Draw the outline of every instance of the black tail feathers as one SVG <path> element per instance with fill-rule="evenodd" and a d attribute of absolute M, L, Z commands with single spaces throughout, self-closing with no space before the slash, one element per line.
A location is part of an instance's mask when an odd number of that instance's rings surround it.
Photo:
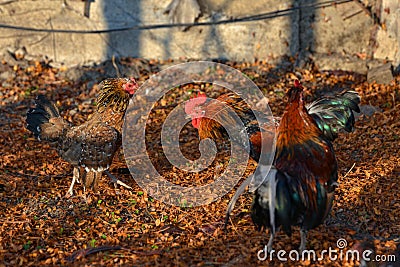
<path fill-rule="evenodd" d="M 58 130 L 60 128 L 59 126 L 63 127 L 63 125 L 54 125 L 53 126 L 54 122 L 50 123 L 49 120 L 52 118 L 60 118 L 61 124 L 64 124 L 62 119 L 56 106 L 52 103 L 43 95 L 39 95 L 35 101 L 36 106 L 28 110 L 26 120 L 27 125 L 26 128 L 32 132 L 34 136 L 40 139 L 44 136 L 47 140 L 48 134 L 44 131 L 53 130 Z"/>
<path fill-rule="evenodd" d="M 360 102 L 360 98 L 357 92 L 353 91 L 348 91 L 333 97 L 326 97 L 318 100 L 308 105 L 307 106 L 308 113 L 313 117 L 318 126 L 327 138 L 332 141 L 337 138 L 338 132 L 342 129 L 348 132 L 353 131 L 355 122 L 354 112 L 360 112 L 359 106 Z"/>

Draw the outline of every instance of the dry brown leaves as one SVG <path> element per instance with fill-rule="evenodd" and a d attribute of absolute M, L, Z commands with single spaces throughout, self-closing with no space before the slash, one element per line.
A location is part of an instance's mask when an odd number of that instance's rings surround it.
<path fill-rule="evenodd" d="M 0 266 L 79 265 L 179 266 L 210 265 L 238 266 L 265 265 L 283 266 L 287 264 L 276 260 L 261 262 L 257 259 L 257 253 L 267 242 L 267 233 L 256 232 L 249 215 L 251 197 L 248 193 L 240 197 L 227 232 L 222 231 L 226 205 L 234 192 L 209 205 L 193 208 L 171 207 L 153 199 L 139 188 L 130 175 L 122 170 L 126 168 L 122 152 L 116 158 L 110 171 L 134 188 L 132 192 L 120 187 L 116 190 L 108 178 L 104 176 L 100 184 L 100 193 L 89 192 L 85 201 L 80 183 L 75 186 L 75 196 L 68 199 L 64 197 L 72 177 L 70 165 L 59 158 L 49 144 L 37 142 L 24 127 L 24 118 L 27 108 L 32 105 L 34 97 L 40 93 L 46 94 L 58 104 L 64 117 L 77 124 L 85 120 L 94 108 L 93 102 L 96 86 L 92 89 L 87 80 L 69 81 L 64 78 L 62 71 L 52 68 L 41 62 L 30 63 L 25 66 L 10 66 L 3 62 L 0 70 L 10 74 L 8 79 L 1 81 L 1 102 L 0 171 Z M 362 94 L 362 105 L 372 105 L 383 110 L 369 117 L 362 115 L 357 122 L 356 130 L 350 134 L 342 134 L 335 144 L 339 165 L 340 185 L 333 209 L 327 222 L 309 233 L 309 248 L 318 251 L 331 247 L 336 249 L 336 241 L 340 238 L 347 239 L 349 249 L 363 240 L 370 240 L 375 247 L 377 254 L 394 254 L 399 241 L 400 223 L 400 153 L 399 149 L 400 131 L 400 76 L 388 86 L 368 84 L 363 76 L 342 72 L 319 72 L 315 70 L 298 70 L 297 75 L 301 75 L 307 98 L 311 100 L 318 96 L 351 88 Z M 148 147 L 153 158 L 157 159 L 159 171 L 169 180 L 185 186 L 209 183 L 220 169 L 224 169 L 224 161 L 229 155 L 220 153 L 212 168 L 199 174 L 185 174 L 170 165 L 163 156 L 158 136 L 158 129 L 170 110 L 180 101 L 189 97 L 189 92 L 199 89 L 198 85 L 187 85 L 164 97 L 155 107 L 148 125 Z M 287 69 L 274 67 L 262 62 L 251 64 L 228 64 L 242 71 L 258 85 L 269 99 L 271 109 L 275 115 L 281 115 L 285 90 L 292 82 L 293 75 Z M 189 124 L 182 133 L 183 154 L 193 157 L 199 156 L 196 131 Z M 298 232 L 289 238 L 279 231 L 273 249 L 297 250 L 300 240 Z M 154 71 L 174 62 L 141 61 L 140 81 L 144 82 Z M 292 262 L 292 265 L 331 266 L 352 266 L 354 262 L 325 260 Z M 135 60 L 127 59 L 122 63 L 137 70 Z M 246 175 L 250 174 L 256 165 L 250 161 Z M 214 97 L 220 94 L 205 86 L 206 91 Z M 92 70 L 100 73 L 101 69 Z"/>

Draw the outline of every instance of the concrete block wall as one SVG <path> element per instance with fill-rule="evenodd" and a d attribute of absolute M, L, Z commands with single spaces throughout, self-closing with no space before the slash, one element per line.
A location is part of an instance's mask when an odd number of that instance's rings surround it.
<path fill-rule="evenodd" d="M 384 0 L 363 0 L 363 4 L 368 7 L 367 11 L 354 1 L 318 9 L 299 9 L 284 16 L 279 16 L 266 20 L 208 26 L 192 27 L 184 31 L 180 28 L 168 28 L 138 31 L 134 30 L 96 34 L 60 33 L 24 31 L 0 27 L 0 54 L 14 53 L 22 50 L 25 57 L 48 57 L 56 64 L 74 65 L 102 61 L 114 56 L 121 57 L 125 56 L 162 59 L 173 58 L 210 59 L 216 58 L 242 61 L 267 60 L 275 63 L 284 55 L 304 57 L 311 56 L 323 68 L 339 68 L 345 66 L 346 60 L 350 63 L 356 61 L 366 69 L 368 60 L 390 60 L 396 67 L 399 63 L 400 31 L 400 1 Z M 102 0 L 90 1 L 89 18 L 84 15 L 84 1 L 72 0 L 52 0 L 28 1 L 0 1 L 0 24 L 35 28 L 85 30 L 111 29 L 132 26 L 162 24 L 177 22 L 204 22 L 241 17 L 297 7 L 321 4 L 324 0 L 175 0 L 178 15 L 174 18 L 165 12 L 173 0 L 118 0 L 110 1 Z M 384 28 L 377 26 L 371 14 L 379 16 Z M 351 63 L 348 68 L 360 69 L 358 65 Z M 331 61 L 333 57 L 342 59 L 335 62 Z"/>

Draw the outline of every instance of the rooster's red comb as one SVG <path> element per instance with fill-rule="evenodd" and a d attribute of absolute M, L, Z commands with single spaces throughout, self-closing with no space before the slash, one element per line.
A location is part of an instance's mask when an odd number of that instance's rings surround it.
<path fill-rule="evenodd" d="M 206 102 L 207 98 L 206 94 L 203 92 L 198 92 L 196 96 L 196 94 L 193 94 L 189 100 L 185 105 L 185 113 L 189 114 L 192 113 L 194 107 L 198 105 L 200 105 Z"/>
<path fill-rule="evenodd" d="M 206 101 L 206 97 L 207 98 L 205 93 L 203 92 L 198 92 L 196 96 L 195 94 L 191 97 L 191 101 L 195 101 L 200 103 L 204 103 Z"/>
<path fill-rule="evenodd" d="M 296 79 L 294 82 L 294 86 L 297 88 L 302 88 L 302 86 L 299 80 Z"/>

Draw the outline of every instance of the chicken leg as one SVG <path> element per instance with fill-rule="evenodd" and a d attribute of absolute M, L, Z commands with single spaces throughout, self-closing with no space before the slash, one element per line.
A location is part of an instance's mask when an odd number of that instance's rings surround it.
<path fill-rule="evenodd" d="M 129 189 L 132 189 L 132 187 L 131 187 L 119 180 L 107 170 L 104 171 L 104 172 L 107 176 L 111 178 L 116 188 L 116 184 L 117 184 Z"/>

